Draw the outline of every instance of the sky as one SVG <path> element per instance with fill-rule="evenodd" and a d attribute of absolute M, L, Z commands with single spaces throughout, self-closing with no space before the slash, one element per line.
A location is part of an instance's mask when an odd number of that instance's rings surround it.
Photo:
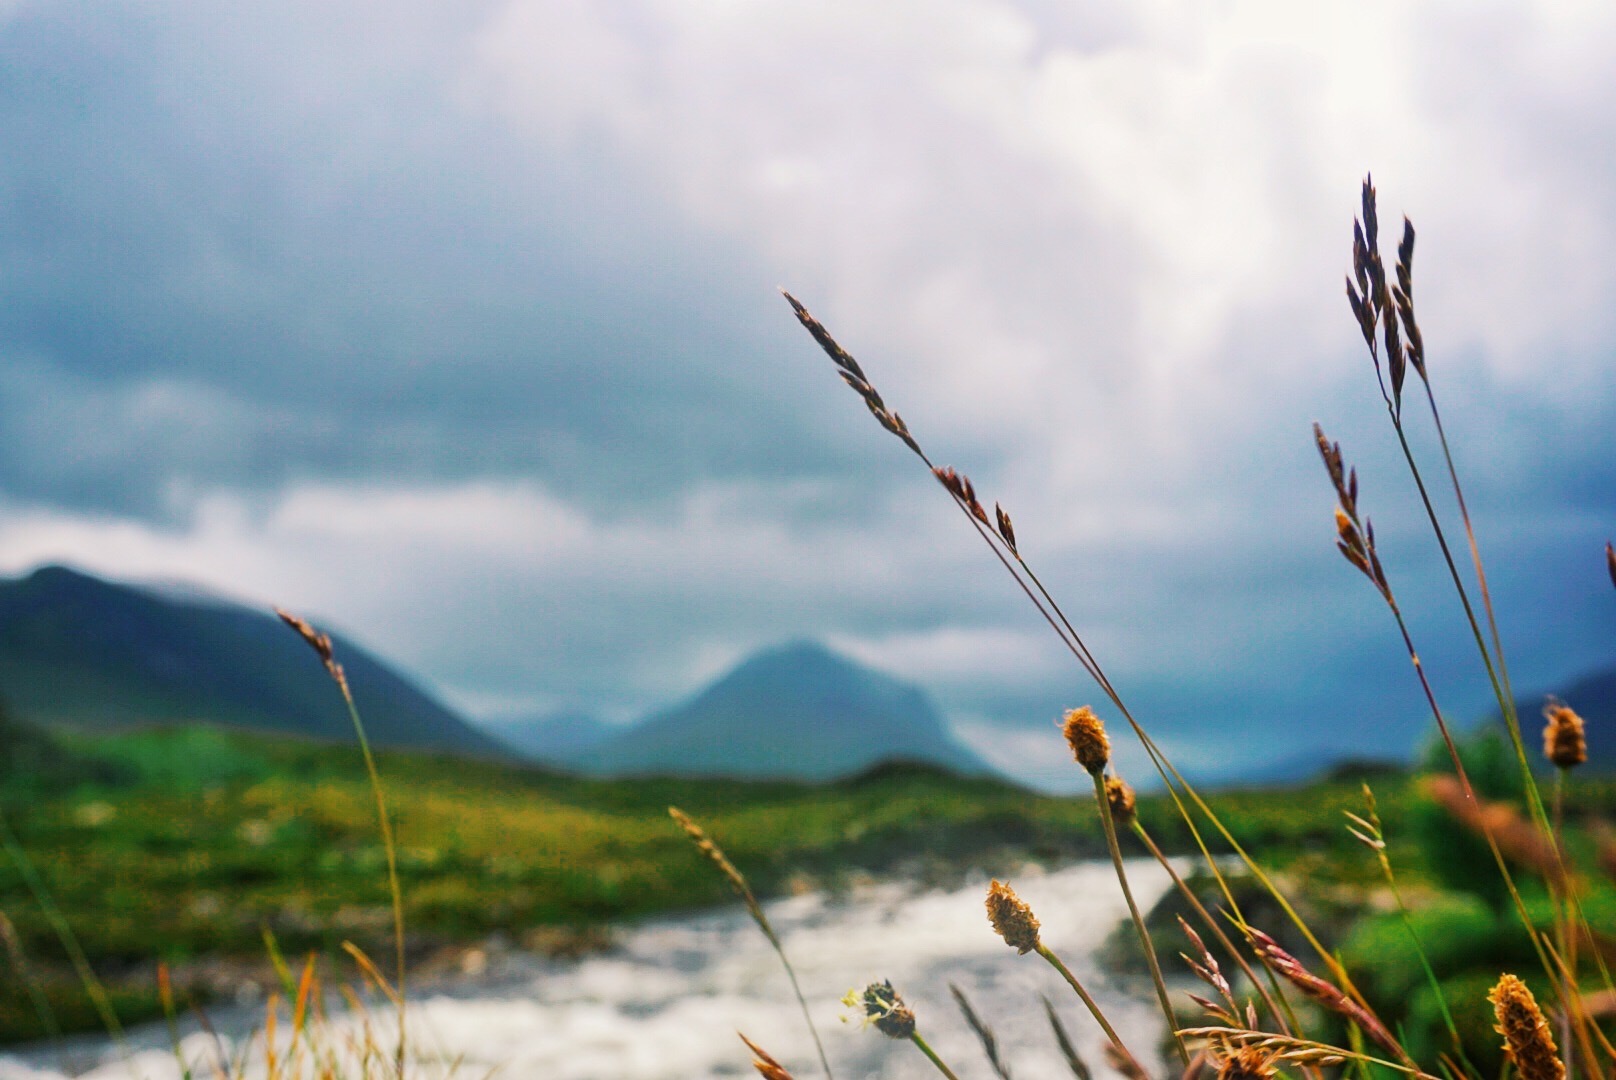
<path fill-rule="evenodd" d="M 1614 659 L 1616 602 L 1601 556 L 1616 516 L 1616 10 L 1601 2 L 1272 3 L 634 0 L 216 4 L 0 1 L 0 573 L 58 561 L 129 580 L 174 580 L 307 612 L 397 663 L 473 718 L 581 709 L 620 722 L 692 693 L 753 649 L 808 636 L 925 686 L 960 731 L 1006 770 L 1056 787 L 1073 779 L 1051 722 L 1098 694 L 915 459 L 871 420 L 778 296 L 789 287 L 854 354 L 935 459 L 958 467 L 1013 515 L 1022 549 L 1140 717 L 1180 762 L 1211 768 L 1314 752 L 1407 753 L 1431 723 L 1387 608 L 1334 550 L 1333 497 L 1309 434 L 1317 420 L 1359 468 L 1363 503 L 1442 707 L 1461 720 L 1483 714 L 1490 695 L 1342 293 L 1361 179 L 1372 170 L 1389 231 L 1406 212 L 1419 230 L 1414 274 L 1430 372 L 1476 523 L 1517 688 L 1543 692 Z M 1409 434 L 1444 519 L 1459 536 L 1426 411 L 1409 407 Z"/>

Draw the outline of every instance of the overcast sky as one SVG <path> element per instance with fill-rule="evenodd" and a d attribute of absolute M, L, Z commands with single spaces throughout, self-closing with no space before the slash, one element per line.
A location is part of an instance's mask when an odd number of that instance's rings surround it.
<path fill-rule="evenodd" d="M 1445 708 L 1474 718 L 1488 699 L 1341 292 L 1361 176 L 1373 169 L 1386 223 L 1408 212 L 1420 231 L 1415 273 L 1430 368 L 1478 522 L 1519 687 L 1545 690 L 1614 658 L 1616 605 L 1600 552 L 1616 525 L 1616 15 L 1610 3 L 1177 4 L 1145 0 L 800 2 L 114 3 L 0 2 L 0 571 L 60 560 L 121 578 L 190 580 L 237 597 L 304 609 L 396 661 L 474 717 L 580 708 L 622 721 L 688 693 L 754 648 L 809 635 L 926 686 L 964 733 L 1018 772 L 1066 776 L 1049 726 L 1062 709 L 1097 696 L 936 486 L 840 383 L 775 290 L 790 287 L 854 353 L 930 451 L 1011 510 L 1025 551 L 1143 718 L 1187 764 L 1332 746 L 1401 753 L 1426 729 L 1418 689 L 1384 606 L 1333 550 L 1332 496 L 1308 434 L 1317 419 L 1360 468 L 1363 498 Z M 1430 454 L 1428 418 L 1409 410 L 1416 449 Z"/>

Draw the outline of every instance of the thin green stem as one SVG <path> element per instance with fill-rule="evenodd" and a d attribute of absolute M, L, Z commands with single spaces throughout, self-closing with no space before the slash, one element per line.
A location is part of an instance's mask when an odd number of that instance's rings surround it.
<path fill-rule="evenodd" d="M 0 909 L 0 942 L 18 979 L 24 987 L 43 1030 L 60 1051 L 62 1033 L 54 1012 L 38 978 L 34 973 L 23 951 L 20 937 L 17 933 L 14 924 L 4 911 Z"/>
<path fill-rule="evenodd" d="M 1181 1038 L 1177 1036 L 1178 1021 L 1165 985 L 1153 943 L 1128 881 L 1103 775 L 1099 770 L 1091 774 L 1095 787 L 1096 797 L 1114 869 L 1147 960 L 1161 1009 L 1174 1035 L 1174 1042 L 1184 1063 L 1188 1068 L 1190 1056 Z"/>
<path fill-rule="evenodd" d="M 764 919 L 761 924 L 782 965 L 786 971 L 803 1017 L 815 1044 L 818 1055 L 828 1080 L 834 1080 L 833 1073 L 816 1027 L 813 1021 L 793 967 L 777 937 Z"/>
<path fill-rule="evenodd" d="M 1285 1034 L 1290 1035 L 1299 1027 L 1297 1019 L 1272 970 L 1265 966 L 1264 971 L 1273 989 L 1272 995 L 1241 952 L 1228 937 L 1220 922 L 1211 915 L 1195 893 L 1181 877 L 1141 823 L 1136 818 L 1132 824 L 1132 831 L 1169 875 L 1181 895 L 1238 966 Z"/>
<path fill-rule="evenodd" d="M 1139 1076 L 1148 1075 L 1117 1033 L 1099 1006 L 1077 978 L 1047 945 L 1039 944 L 1035 951 L 1057 970 L 1077 994 L 1123 1060 L 1132 1064 L 1132 1075 Z"/>
<path fill-rule="evenodd" d="M 397 865 L 396 843 L 380 777 L 365 729 L 350 689 L 344 677 L 335 680 L 345 702 L 365 764 L 375 802 L 379 828 L 383 840 L 393 913 L 397 976 L 398 1045 L 396 1051 L 396 1068 L 400 1077 L 404 1076 L 407 1048 L 407 1014 L 405 923 L 403 900 Z"/>
<path fill-rule="evenodd" d="M 950 1080 L 959 1080 L 956 1075 L 937 1054 L 920 1034 L 917 1030 L 910 1035 L 910 1039 L 918 1049 L 919 1048 L 938 1070 L 942 1074 Z"/>

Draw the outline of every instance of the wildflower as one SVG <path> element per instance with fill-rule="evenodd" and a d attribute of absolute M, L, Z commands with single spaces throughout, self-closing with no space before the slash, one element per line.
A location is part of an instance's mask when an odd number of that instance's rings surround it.
<path fill-rule="evenodd" d="M 869 984 L 863 991 L 851 990 L 843 997 L 843 1003 L 853 1008 L 862 1008 L 867 1022 L 872 1023 L 880 1032 L 894 1039 L 907 1039 L 914 1036 L 916 1024 L 915 1015 L 906 1005 L 888 981 Z"/>

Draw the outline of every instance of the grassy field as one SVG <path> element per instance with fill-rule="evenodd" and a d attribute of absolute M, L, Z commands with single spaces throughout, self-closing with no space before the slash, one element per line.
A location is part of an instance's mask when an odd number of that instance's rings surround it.
<path fill-rule="evenodd" d="M 727 901 L 729 888 L 693 851 L 665 813 L 675 803 L 703 821 L 764 896 L 811 885 L 835 889 L 866 873 L 896 873 L 944 881 L 971 867 L 1001 869 L 1027 858 L 1051 861 L 1106 854 L 1092 800 L 1040 796 L 994 780 L 962 780 L 924 767 L 892 766 L 837 784 L 581 779 L 533 768 L 393 752 L 379 761 L 396 825 L 411 956 L 497 934 L 537 947 L 560 949 L 597 942 L 611 922 Z M 19 772 L 4 790 L 9 826 L 98 970 L 122 993 L 131 1016 L 151 1012 L 154 963 L 163 959 L 182 973 L 219 957 L 263 963 L 267 930 L 289 955 L 311 949 L 334 955 L 346 939 L 387 956 L 391 929 L 385 862 L 362 762 L 353 748 L 193 727 L 64 741 L 60 750 L 34 748 L 34 767 Z M 1317 784 L 1303 800 L 1288 791 L 1227 792 L 1220 809 L 1237 836 L 1280 861 L 1303 859 L 1319 877 L 1365 879 L 1371 866 L 1342 827 L 1342 811 L 1362 807 L 1357 782 Z M 15 925 L 23 954 L 60 999 L 64 1026 L 95 1025 L 50 924 L 12 859 L 0 862 L 0 907 Z M 0 995 L 0 1039 L 37 1034 L 38 1021 L 15 980 Z M 1166 849 L 1187 852 L 1190 840 L 1172 807 L 1146 797 L 1140 817 Z M 1407 796 L 1405 779 L 1377 779 L 1382 806 L 1394 814 Z M 1050 753 L 1065 752 L 1054 732 Z"/>

